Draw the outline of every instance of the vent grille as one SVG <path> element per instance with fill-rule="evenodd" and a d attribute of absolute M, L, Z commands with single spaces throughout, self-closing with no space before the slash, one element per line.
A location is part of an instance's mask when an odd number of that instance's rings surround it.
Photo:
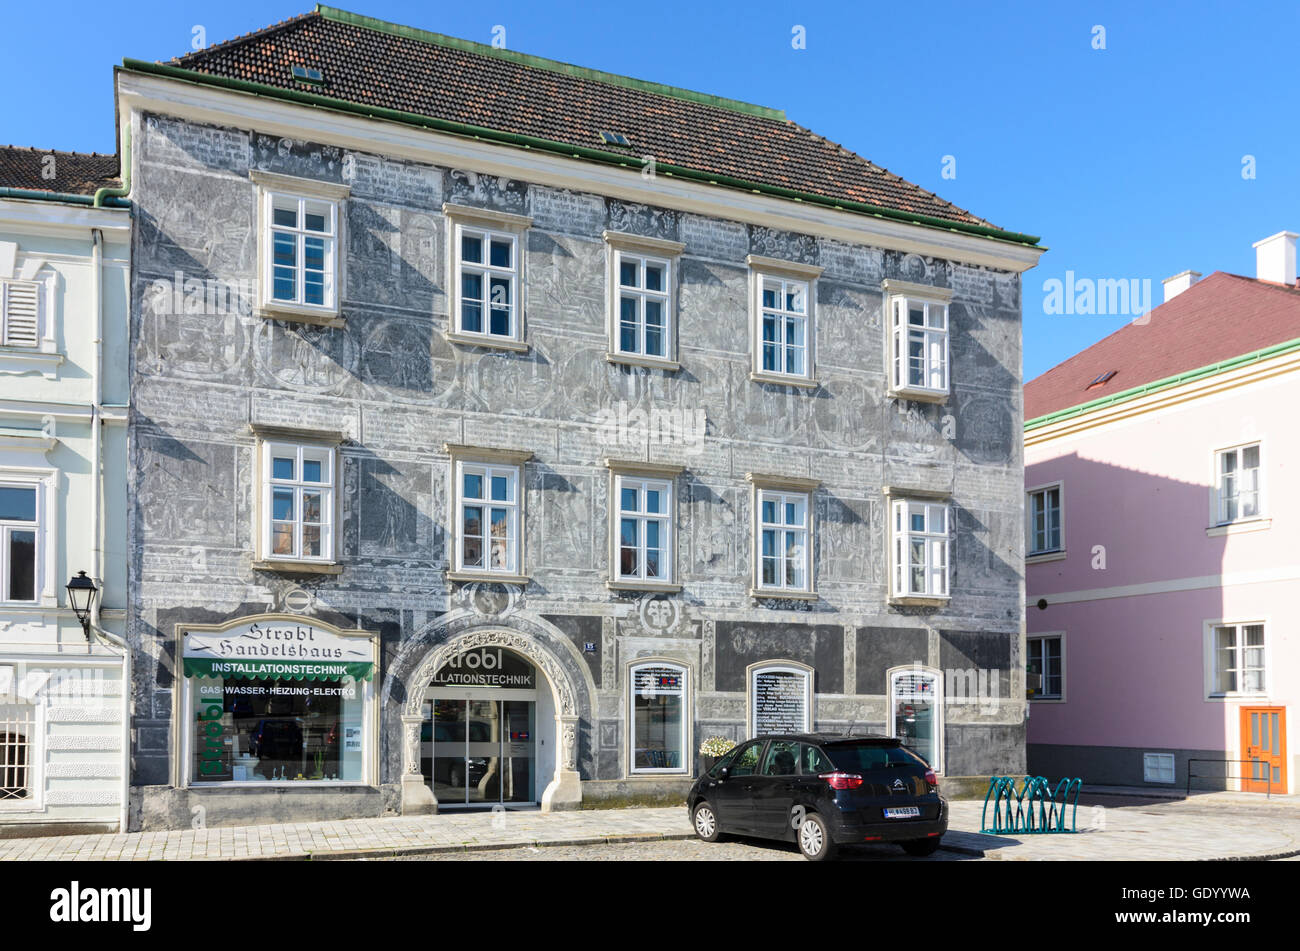
<path fill-rule="evenodd" d="M 39 339 L 39 284 L 24 282 L 4 282 L 0 287 L 0 319 L 4 345 L 15 347 L 36 347 Z"/>

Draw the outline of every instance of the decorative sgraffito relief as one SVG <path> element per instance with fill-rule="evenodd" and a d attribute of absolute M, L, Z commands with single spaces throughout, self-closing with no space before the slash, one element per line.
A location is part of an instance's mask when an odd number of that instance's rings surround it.
<path fill-rule="evenodd" d="M 337 183 L 343 183 L 343 166 L 344 150 L 339 147 L 319 144 L 287 137 L 278 137 L 260 133 L 253 133 L 252 140 L 253 168 L 274 173 Z"/>
<path fill-rule="evenodd" d="M 818 253 L 817 240 L 813 236 L 752 225 L 750 229 L 750 251 L 757 255 L 808 264 L 818 264 Z"/>
<path fill-rule="evenodd" d="M 678 212 L 647 205 L 629 203 L 610 199 L 607 200 L 609 227 L 613 231 L 673 240 L 678 240 Z"/>
<path fill-rule="evenodd" d="M 500 176 L 488 175 L 460 169 L 451 169 L 445 175 L 445 193 L 449 202 L 520 214 L 525 213 L 526 199 L 528 187 L 526 183 Z"/>

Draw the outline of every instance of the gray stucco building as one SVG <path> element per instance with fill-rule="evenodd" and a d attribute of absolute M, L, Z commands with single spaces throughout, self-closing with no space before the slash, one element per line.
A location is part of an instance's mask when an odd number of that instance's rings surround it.
<path fill-rule="evenodd" d="M 1024 770 L 1020 273 L 1042 253 L 1033 237 L 1002 231 L 820 139 L 769 110 L 541 61 L 324 9 L 165 65 L 126 61 L 116 82 L 134 206 L 130 447 L 131 643 L 135 646 L 133 824 L 146 828 L 304 817 L 411 813 L 457 805 L 572 807 L 599 799 L 651 800 L 679 794 L 697 773 L 702 740 L 791 727 L 900 733 L 948 778 Z"/>

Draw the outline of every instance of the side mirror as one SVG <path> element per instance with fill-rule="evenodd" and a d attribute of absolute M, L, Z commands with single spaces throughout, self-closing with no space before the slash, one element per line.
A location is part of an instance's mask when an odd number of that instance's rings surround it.
<path fill-rule="evenodd" d="M 725 781 L 729 776 L 730 771 L 728 766 L 724 766 L 719 769 L 718 777 L 719 781 Z"/>

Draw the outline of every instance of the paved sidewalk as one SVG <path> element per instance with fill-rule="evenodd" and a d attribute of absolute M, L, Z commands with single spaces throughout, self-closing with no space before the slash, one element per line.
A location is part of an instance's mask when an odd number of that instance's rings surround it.
<path fill-rule="evenodd" d="M 693 837 L 684 807 L 549 813 L 523 811 L 299 823 L 183 831 L 9 839 L 0 839 L 0 860 L 86 860 L 319 859 L 382 858 L 396 855 L 456 853 L 473 850 L 687 839 Z M 950 830 L 943 840 L 945 850 L 990 860 L 1143 860 L 1266 859 L 1300 855 L 1300 814 L 1291 803 L 1266 804 L 1259 798 L 1246 804 L 1204 796 L 1185 801 L 1157 802 L 1134 806 L 1080 806 L 1077 835 L 997 836 L 980 834 L 982 801 L 951 802 Z"/>

